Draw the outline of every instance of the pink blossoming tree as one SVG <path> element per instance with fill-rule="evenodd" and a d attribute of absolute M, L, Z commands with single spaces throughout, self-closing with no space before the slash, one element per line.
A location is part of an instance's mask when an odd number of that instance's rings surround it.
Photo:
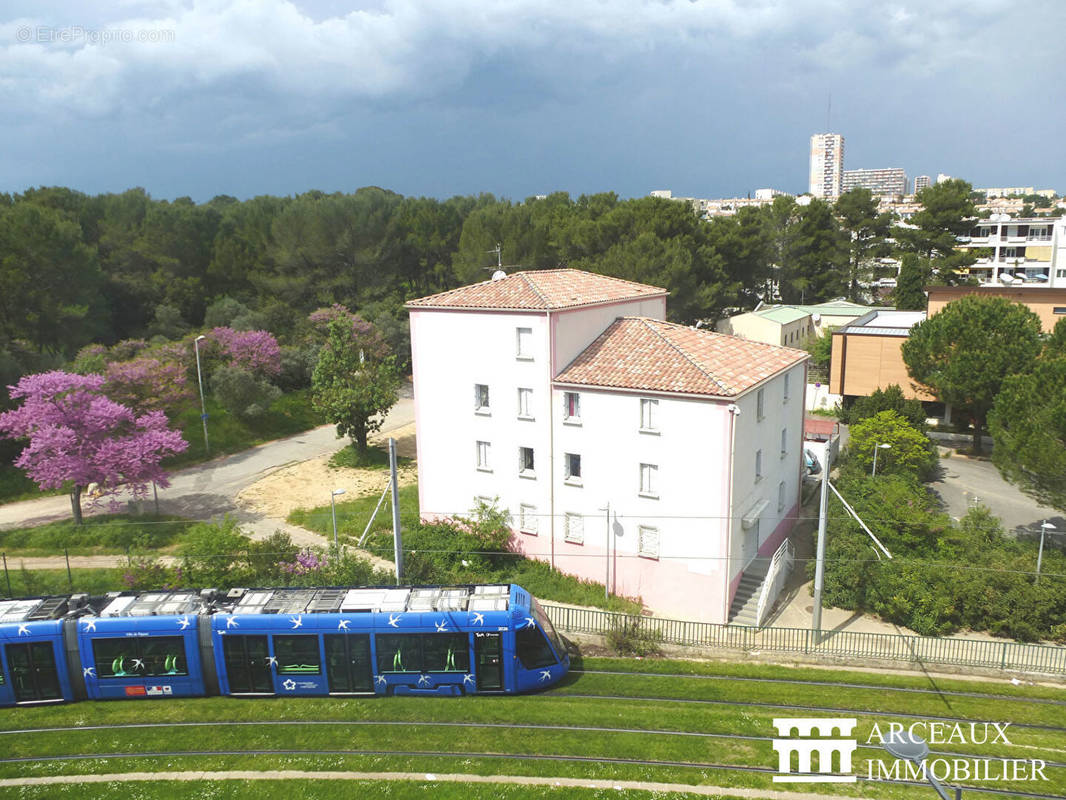
<path fill-rule="evenodd" d="M 107 397 L 139 414 L 155 411 L 174 412 L 180 410 L 192 401 L 193 397 L 187 385 L 186 368 L 176 361 L 167 362 L 148 356 L 141 356 L 129 361 L 109 363 L 106 368 L 103 390 Z"/>
<path fill-rule="evenodd" d="M 103 494 L 113 494 L 122 484 L 137 498 L 146 498 L 149 482 L 168 487 L 168 475 L 159 465 L 164 457 L 184 451 L 188 445 L 179 432 L 170 430 L 164 412 L 153 411 L 137 416 L 128 408 L 103 395 L 104 376 L 82 375 L 54 371 L 26 376 L 8 390 L 12 399 L 22 401 L 22 405 L 0 415 L 0 434 L 12 438 L 28 438 L 30 443 L 13 462 L 44 490 L 70 485 L 73 516 L 76 523 L 82 523 L 81 494 L 90 483 L 99 484 Z"/>
<path fill-rule="evenodd" d="M 229 365 L 238 367 L 254 374 L 269 376 L 277 376 L 281 370 L 281 355 L 280 348 L 274 336 L 266 330 L 239 331 L 226 327 L 216 327 L 209 333 L 209 338 L 216 343 L 229 361 Z"/>

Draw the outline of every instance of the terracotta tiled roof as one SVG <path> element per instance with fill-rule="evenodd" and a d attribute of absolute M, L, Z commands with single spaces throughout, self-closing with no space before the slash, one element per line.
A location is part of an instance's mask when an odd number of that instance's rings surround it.
<path fill-rule="evenodd" d="M 726 397 L 736 396 L 773 375 L 808 358 L 806 352 L 642 317 L 625 317 L 618 319 L 554 379 L 560 383 Z"/>
<path fill-rule="evenodd" d="M 556 269 L 517 272 L 499 280 L 491 280 L 409 301 L 406 305 L 410 309 L 431 308 L 524 310 L 540 310 L 561 309 L 633 298 L 663 296 L 667 294 L 666 289 L 572 269 Z"/>

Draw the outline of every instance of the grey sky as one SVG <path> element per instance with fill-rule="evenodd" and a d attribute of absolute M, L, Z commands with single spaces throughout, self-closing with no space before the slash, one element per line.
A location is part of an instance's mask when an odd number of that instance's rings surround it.
<path fill-rule="evenodd" d="M 636 0 L 377 0 L 359 5 L 330 0 L 120 0 L 113 2 L 23 2 L 8 7 L 0 21 L 0 191 L 20 191 L 31 185 L 67 185 L 87 192 L 118 191 L 139 184 L 158 197 L 299 193 L 311 189 L 350 191 L 370 183 L 408 194 L 443 196 L 487 191 L 517 199 L 556 190 L 642 195 L 657 187 L 696 196 L 732 196 L 766 186 L 797 192 L 805 190 L 808 138 L 826 127 L 827 97 L 832 94 L 831 130 L 845 135 L 846 168 L 901 166 L 911 175 L 944 172 L 980 185 L 1031 185 L 1066 191 L 1066 93 L 1061 88 L 1061 58 L 1066 2 L 1038 0 L 1022 7 L 1004 0 L 929 1 L 803 0 L 640 2 Z"/>

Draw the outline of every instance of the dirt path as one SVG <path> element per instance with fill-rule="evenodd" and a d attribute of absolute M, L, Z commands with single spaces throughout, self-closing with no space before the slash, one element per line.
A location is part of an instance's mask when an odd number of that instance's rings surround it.
<path fill-rule="evenodd" d="M 328 454 L 279 469 L 236 494 L 236 504 L 242 510 L 278 520 L 284 520 L 294 509 L 319 507 L 328 504 L 331 491 L 341 489 L 345 491 L 344 501 L 366 495 L 379 495 L 388 481 L 389 473 L 387 469 L 363 469 L 335 468 L 328 466 L 333 454 Z M 417 480 L 417 468 L 413 461 L 415 457 L 415 429 L 413 423 L 389 432 L 391 437 L 396 439 L 398 456 L 413 460 L 398 469 L 399 482 L 401 486 L 413 483 Z M 371 444 L 383 444 L 388 437 L 375 436 L 370 439 Z"/>
<path fill-rule="evenodd" d="M 159 781 L 192 782 L 240 780 L 304 781 L 317 780 L 346 781 L 414 781 L 428 784 L 439 783 L 500 784 L 594 789 L 611 791 L 634 790 L 660 794 L 669 792 L 700 796 L 748 798 L 764 798 L 770 800 L 823 800 L 825 795 L 807 792 L 787 792 L 763 789 L 633 781 L 531 776 L 429 773 L 278 770 L 274 771 L 216 771 L 151 772 L 10 778 L 0 779 L 0 787 Z"/>

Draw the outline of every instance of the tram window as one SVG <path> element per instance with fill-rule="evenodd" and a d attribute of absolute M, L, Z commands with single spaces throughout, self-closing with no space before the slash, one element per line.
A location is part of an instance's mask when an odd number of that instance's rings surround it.
<path fill-rule="evenodd" d="M 188 675 L 188 672 L 183 641 L 181 637 L 152 637 L 138 640 L 141 650 L 141 655 L 143 663 L 141 674 L 148 676 Z"/>
<path fill-rule="evenodd" d="M 434 634 L 425 636 L 423 640 L 423 667 L 425 671 L 467 672 L 469 668 L 469 648 L 467 635 L 459 633 L 451 634 Z"/>
<path fill-rule="evenodd" d="M 376 643 L 378 672 L 422 672 L 421 641 L 423 637 L 419 635 L 387 634 L 376 635 Z"/>
<path fill-rule="evenodd" d="M 556 660 L 545 638 L 536 627 L 527 627 L 515 632 L 516 649 L 519 660 L 526 669 L 532 669 L 554 665 Z"/>
<path fill-rule="evenodd" d="M 297 675 L 320 674 L 321 668 L 318 636 L 312 635 L 297 635 L 293 636 L 274 636 L 274 651 L 277 662 L 277 670 L 279 675 Z"/>
<path fill-rule="evenodd" d="M 164 637 L 124 638 L 101 638 L 93 640 L 93 651 L 97 677 L 102 678 L 131 678 L 153 676 L 183 676 L 188 674 L 184 643 L 182 637 Z"/>

